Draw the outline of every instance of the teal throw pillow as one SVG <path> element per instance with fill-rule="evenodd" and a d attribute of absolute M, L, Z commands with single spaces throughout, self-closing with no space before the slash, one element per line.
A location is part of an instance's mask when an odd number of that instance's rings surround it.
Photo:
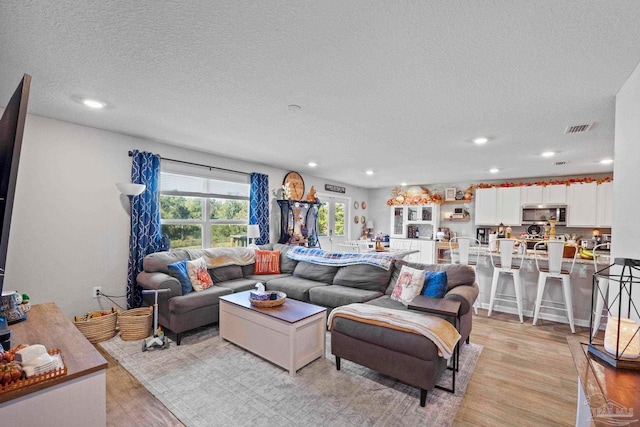
<path fill-rule="evenodd" d="M 170 272 L 172 276 L 179 280 L 181 284 L 182 290 L 182 295 L 189 293 L 193 290 L 193 288 L 187 272 L 187 259 L 180 261 L 167 265 L 167 267 Z"/>
<path fill-rule="evenodd" d="M 425 274 L 424 286 L 421 295 L 426 297 L 441 298 L 446 294 L 447 288 L 447 278 L 446 271 L 435 272 L 433 271 L 426 271 Z"/>

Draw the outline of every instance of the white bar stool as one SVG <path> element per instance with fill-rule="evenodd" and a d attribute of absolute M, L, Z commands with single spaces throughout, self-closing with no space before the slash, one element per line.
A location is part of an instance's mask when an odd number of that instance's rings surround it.
<path fill-rule="evenodd" d="M 522 291 L 522 284 L 520 276 L 520 267 L 523 263 L 524 256 L 526 252 L 526 245 L 521 244 L 520 248 L 516 254 L 520 260 L 520 265 L 514 265 L 514 250 L 517 240 L 513 239 L 501 238 L 497 240 L 497 248 L 500 259 L 500 263 L 495 262 L 494 257 L 494 253 L 489 253 L 494 270 L 491 288 L 490 304 L 488 314 L 490 318 L 495 301 L 516 302 L 520 321 L 523 324 Z M 512 296 L 502 294 L 498 294 L 499 298 L 496 295 L 499 278 L 500 274 L 507 274 L 513 277 L 515 292 L 515 301 Z"/>
<path fill-rule="evenodd" d="M 543 308 L 566 311 L 572 333 L 575 333 L 572 299 L 572 291 L 570 275 L 573 270 L 578 252 L 577 245 L 567 244 L 563 241 L 547 241 L 536 243 L 534 247 L 534 255 L 537 268 L 539 272 L 538 285 L 533 322 L 535 326 L 539 316 L 540 309 Z M 542 305 L 543 301 L 543 295 L 548 278 L 560 279 L 562 284 L 564 303 L 564 308 L 558 307 L 560 303 L 556 301 L 544 300 L 544 302 L 556 305 Z M 565 245 L 574 247 L 575 250 L 570 269 L 562 269 L 563 256 Z M 539 265 L 538 245 L 547 244 L 548 267 L 544 268 Z"/>
<path fill-rule="evenodd" d="M 593 325 L 592 337 L 595 337 L 599 329 L 601 321 L 603 308 L 604 306 L 605 300 L 608 294 L 609 280 L 601 276 L 598 280 L 598 289 L 596 293 L 595 309 L 593 314 L 594 318 Z M 594 273 L 600 270 L 597 260 L 597 250 L 605 247 L 610 250 L 610 243 L 602 243 L 594 247 L 592 251 L 593 255 Z"/>
<path fill-rule="evenodd" d="M 449 242 L 452 265 L 453 264 L 467 265 L 473 268 L 477 280 L 476 266 L 477 266 L 479 259 L 479 252 L 480 242 L 478 239 L 467 237 L 453 237 Z M 478 307 L 479 303 L 477 298 L 473 306 L 474 314 L 478 315 Z M 473 244 L 477 249 L 475 255 L 470 255 L 470 248 Z M 453 247 L 457 244 L 457 248 Z M 456 256 L 454 259 L 454 252 Z"/>

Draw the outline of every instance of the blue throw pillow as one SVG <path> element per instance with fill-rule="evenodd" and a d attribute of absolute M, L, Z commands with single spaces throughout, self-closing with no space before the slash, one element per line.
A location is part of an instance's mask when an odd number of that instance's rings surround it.
<path fill-rule="evenodd" d="M 435 272 L 433 271 L 425 271 L 425 277 L 424 286 L 421 295 L 424 296 L 436 298 L 442 298 L 446 294 L 447 288 L 447 278 L 446 271 Z"/>
<path fill-rule="evenodd" d="M 187 259 L 180 261 L 167 265 L 168 270 L 172 273 L 171 275 L 177 279 L 178 279 L 181 284 L 182 290 L 182 295 L 189 293 L 193 290 L 193 288 L 187 272 Z"/>

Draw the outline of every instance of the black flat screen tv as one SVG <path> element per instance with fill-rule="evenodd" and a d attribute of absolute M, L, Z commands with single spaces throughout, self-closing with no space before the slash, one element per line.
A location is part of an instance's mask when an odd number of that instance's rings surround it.
<path fill-rule="evenodd" d="M 9 235 L 18 170 L 25 121 L 27 113 L 27 108 L 31 79 L 30 75 L 25 74 L 6 107 L 0 121 L 0 232 L 0 295 L 2 294 L 6 261 L 9 239 Z"/>

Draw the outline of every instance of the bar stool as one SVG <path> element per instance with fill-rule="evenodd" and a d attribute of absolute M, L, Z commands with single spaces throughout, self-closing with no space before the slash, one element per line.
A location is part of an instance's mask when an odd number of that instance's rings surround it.
<path fill-rule="evenodd" d="M 451 258 L 452 264 L 456 264 L 467 265 L 473 268 L 477 280 L 477 274 L 476 269 L 479 259 L 479 255 L 480 251 L 476 250 L 475 255 L 470 255 L 470 248 L 472 245 L 478 249 L 480 246 L 480 242 L 478 239 L 467 237 L 453 237 L 449 242 Z M 478 312 L 478 307 L 479 303 L 477 298 L 473 306 L 474 312 L 477 316 Z M 454 253 L 457 254 L 457 259 L 454 261 Z M 457 244 L 457 250 L 453 247 Z"/>
<path fill-rule="evenodd" d="M 601 276 L 598 280 L 598 291 L 594 292 L 596 293 L 595 309 L 593 314 L 594 318 L 593 325 L 592 337 L 595 337 L 598 331 L 600 326 L 605 299 L 608 293 L 609 284 L 609 280 Z M 604 248 L 610 250 L 610 243 L 603 243 L 595 246 L 592 250 L 593 255 L 594 273 L 600 270 L 597 261 L 597 250 Z"/>
<path fill-rule="evenodd" d="M 537 268 L 539 272 L 538 285 L 533 322 L 535 326 L 539 316 L 540 309 L 543 308 L 566 311 L 572 333 L 575 333 L 572 299 L 572 291 L 570 275 L 573 270 L 578 252 L 576 245 L 569 245 L 562 241 L 537 242 L 534 247 L 534 255 Z M 549 300 L 545 300 L 544 302 L 557 305 L 542 305 L 544 292 L 548 278 L 561 279 L 563 291 L 564 308 L 558 307 L 561 303 Z M 563 258 L 565 245 L 574 247 L 575 249 L 570 269 L 562 269 Z M 541 267 L 539 264 L 538 245 L 547 244 L 548 267 Z"/>
<path fill-rule="evenodd" d="M 526 245 L 522 244 L 519 246 L 525 250 L 520 249 L 516 254 L 521 253 L 516 258 L 520 258 L 520 265 L 514 265 L 514 250 L 517 240 L 513 239 L 499 238 L 497 242 L 498 255 L 500 256 L 500 264 L 494 260 L 494 253 L 489 253 L 494 270 L 491 288 L 490 307 L 489 305 L 488 317 L 490 317 L 492 312 L 495 301 L 516 302 L 520 321 L 523 324 L 522 291 L 522 284 L 520 276 L 520 266 L 523 264 L 524 256 L 526 252 Z M 515 291 L 515 301 L 512 296 L 502 294 L 498 294 L 499 298 L 495 297 L 500 274 L 509 274 L 513 279 Z"/>

